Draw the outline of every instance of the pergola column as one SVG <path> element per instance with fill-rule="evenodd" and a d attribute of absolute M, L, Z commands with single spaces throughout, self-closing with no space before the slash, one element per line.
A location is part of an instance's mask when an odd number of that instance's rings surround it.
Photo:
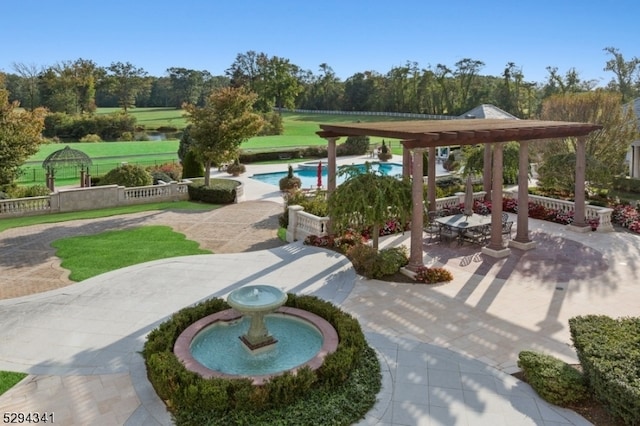
<path fill-rule="evenodd" d="M 491 202 L 492 206 L 491 221 L 491 236 L 489 245 L 481 249 L 482 253 L 486 254 L 492 257 L 498 258 L 507 257 L 510 253 L 510 249 L 503 246 L 502 233 L 502 204 L 503 164 L 503 143 L 500 142 L 492 144 L 493 158 L 493 168 L 491 192 Z"/>
<path fill-rule="evenodd" d="M 631 146 L 631 150 L 630 167 L 629 174 L 631 178 L 640 178 L 640 141 L 635 141 Z"/>
<path fill-rule="evenodd" d="M 574 220 L 573 224 L 567 225 L 567 229 L 577 232 L 587 232 L 591 229 L 587 224 L 585 218 L 585 198 L 586 152 L 586 137 L 582 136 L 577 138 L 576 151 L 575 189 L 574 200 Z"/>
<path fill-rule="evenodd" d="M 402 164 L 403 166 L 402 171 L 403 169 L 402 174 L 403 178 L 410 178 L 411 175 L 412 165 L 411 151 L 403 146 L 402 157 Z"/>
<path fill-rule="evenodd" d="M 337 174 L 336 159 L 336 143 L 339 138 L 335 137 L 330 137 L 325 139 L 328 141 L 328 158 L 327 165 L 328 175 L 327 190 L 328 194 L 332 193 L 336 188 L 336 178 Z"/>
<path fill-rule="evenodd" d="M 427 186 L 428 208 L 429 211 L 435 211 L 436 209 L 436 147 L 430 146 L 428 149 L 428 180 Z"/>
<path fill-rule="evenodd" d="M 492 178 L 491 174 L 492 166 L 492 153 L 490 144 L 484 144 L 483 172 L 483 191 L 485 191 L 485 201 L 491 200 L 491 182 Z"/>
<path fill-rule="evenodd" d="M 411 230 L 410 253 L 409 262 L 406 268 L 415 272 L 419 267 L 424 266 L 423 261 L 423 217 L 424 213 L 423 208 L 423 183 L 422 176 L 424 149 L 414 149 L 412 154 L 413 158 L 412 179 L 412 207 Z"/>
<path fill-rule="evenodd" d="M 518 198 L 517 229 L 515 239 L 508 242 L 508 246 L 524 250 L 535 249 L 536 243 L 529 238 L 528 219 L 528 171 L 529 167 L 528 156 L 528 141 L 519 141 L 519 163 L 518 186 Z"/>

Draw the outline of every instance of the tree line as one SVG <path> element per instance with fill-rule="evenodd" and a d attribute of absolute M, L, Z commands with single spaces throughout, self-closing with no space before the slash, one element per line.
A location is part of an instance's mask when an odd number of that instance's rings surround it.
<path fill-rule="evenodd" d="M 42 66 L 13 63 L 13 72 L 5 74 L 5 82 L 11 101 L 16 100 L 29 111 L 43 106 L 52 112 L 65 112 L 71 114 L 92 113 L 98 107 L 120 107 L 126 110 L 133 107 L 165 107 L 180 108 L 185 104 L 204 106 L 211 92 L 224 87 L 244 87 L 257 95 L 255 109 L 265 112 L 277 107 L 322 110 L 404 112 L 440 115 L 459 115 L 481 104 L 492 104 L 520 118 L 538 117 L 542 110 L 542 101 L 552 95 L 594 91 L 599 81 L 584 79 L 574 67 L 562 73 L 557 67 L 547 66 L 548 75 L 544 83 L 527 80 L 520 66 L 512 62 L 507 63 L 500 76 L 482 75 L 483 61 L 466 57 L 452 65 L 439 64 L 422 68 L 417 62 L 408 61 L 402 66 L 396 66 L 384 74 L 373 71 L 359 71 L 342 82 L 327 63 L 320 64 L 317 71 L 305 70 L 285 58 L 252 51 L 238 54 L 224 75 L 213 75 L 207 71 L 176 67 L 168 68 L 164 76 L 150 76 L 145 70 L 130 63 L 115 62 L 104 68 L 87 59 L 60 62 L 50 66 Z M 621 94 L 622 104 L 640 96 L 640 59 L 636 57 L 628 59 L 615 47 L 605 47 L 604 51 L 607 58 L 602 68 L 613 76 L 603 89 Z"/>

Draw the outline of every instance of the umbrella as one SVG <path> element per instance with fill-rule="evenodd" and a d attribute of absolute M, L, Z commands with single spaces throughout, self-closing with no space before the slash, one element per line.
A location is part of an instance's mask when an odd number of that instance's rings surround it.
<path fill-rule="evenodd" d="M 473 187 L 472 182 L 470 174 L 467 178 L 465 194 L 464 201 L 464 216 L 471 216 L 473 213 L 473 207 L 474 203 L 473 194 Z"/>
<path fill-rule="evenodd" d="M 318 162 L 317 177 L 317 185 L 318 189 L 322 188 L 322 162 L 320 161 Z"/>

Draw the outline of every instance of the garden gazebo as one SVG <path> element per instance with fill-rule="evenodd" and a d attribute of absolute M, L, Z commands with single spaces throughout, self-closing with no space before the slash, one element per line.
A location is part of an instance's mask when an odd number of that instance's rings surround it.
<path fill-rule="evenodd" d="M 575 220 L 571 228 L 580 231 L 588 229 L 585 218 L 585 147 L 587 135 L 603 126 L 586 123 L 530 120 L 471 119 L 408 121 L 337 124 L 321 124 L 317 135 L 328 140 L 328 192 L 336 189 L 336 142 L 340 137 L 355 136 L 375 136 L 400 140 L 403 147 L 403 173 L 408 177 L 411 169 L 413 201 L 411 225 L 411 241 L 409 269 L 414 271 L 423 264 L 422 244 L 423 226 L 423 154 L 428 151 L 428 176 L 435 176 L 436 147 L 483 144 L 485 148 L 485 163 L 483 181 L 484 190 L 491 194 L 492 212 L 492 230 L 490 243 L 481 250 L 492 257 L 504 257 L 509 255 L 511 249 L 504 247 L 501 233 L 502 203 L 503 143 L 515 140 L 519 145 L 518 205 L 528 205 L 528 141 L 572 137 L 577 137 L 575 193 Z M 517 233 L 515 238 L 509 242 L 510 246 L 522 249 L 535 248 L 535 243 L 529 239 L 528 222 L 528 213 L 526 209 L 519 209 L 517 220 Z M 435 207 L 435 179 L 429 179 L 427 192 L 428 204 Z"/>
<path fill-rule="evenodd" d="M 90 181 L 89 168 L 92 164 L 91 158 L 83 152 L 67 146 L 63 149 L 55 151 L 45 158 L 42 165 L 46 172 L 47 187 L 53 192 L 55 188 L 55 173 L 57 169 L 64 167 L 80 167 L 80 179 L 81 187 L 90 186 Z"/>

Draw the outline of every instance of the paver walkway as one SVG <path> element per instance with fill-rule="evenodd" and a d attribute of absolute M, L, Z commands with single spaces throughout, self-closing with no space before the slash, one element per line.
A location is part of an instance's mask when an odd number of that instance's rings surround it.
<path fill-rule="evenodd" d="M 201 248 L 208 249 L 216 253 L 234 253 L 266 249 L 283 245 L 283 242 L 277 239 L 278 217 L 283 211 L 282 205 L 266 201 L 250 201 L 208 211 L 169 210 L 145 212 L 104 218 L 81 220 L 8 229 L 0 233 L 0 277 L 0 299 L 13 298 L 37 293 L 67 286 L 73 282 L 68 279 L 68 271 L 60 267 L 60 261 L 50 244 L 59 238 L 84 235 L 91 235 L 110 230 L 119 230 L 148 225 L 169 225 L 177 232 L 185 234 L 187 238 L 199 242 Z"/>

